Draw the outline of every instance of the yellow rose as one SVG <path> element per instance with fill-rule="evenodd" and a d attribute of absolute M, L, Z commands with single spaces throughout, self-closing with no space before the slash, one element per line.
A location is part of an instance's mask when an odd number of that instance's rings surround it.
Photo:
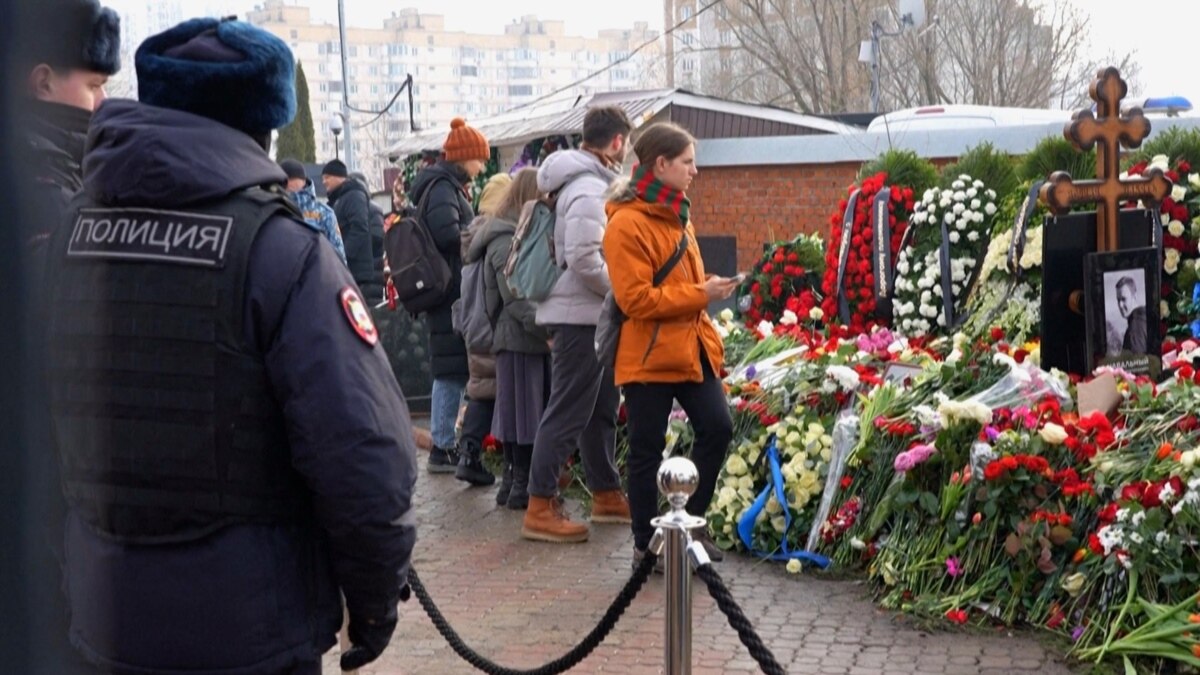
<path fill-rule="evenodd" d="M 1082 590 L 1086 579 L 1085 575 L 1079 572 L 1077 572 L 1065 578 L 1061 584 L 1061 588 L 1069 594 L 1072 598 L 1078 597 Z"/>
<path fill-rule="evenodd" d="M 745 460 L 739 455 L 735 454 L 728 459 L 726 465 L 726 469 L 729 474 L 736 476 L 740 476 L 747 473 L 749 468 Z"/>
<path fill-rule="evenodd" d="M 753 490 L 754 486 L 754 479 L 750 476 L 744 475 L 739 477 L 739 489 Z"/>
<path fill-rule="evenodd" d="M 802 570 L 802 565 L 798 559 L 792 559 L 787 562 L 786 567 L 787 572 L 794 574 L 799 574 Z"/>
<path fill-rule="evenodd" d="M 771 515 L 777 515 L 782 513 L 782 507 L 773 494 L 769 497 L 765 507 L 766 512 Z"/>
<path fill-rule="evenodd" d="M 771 524 L 776 533 L 782 534 L 786 531 L 786 522 L 784 516 L 780 515 L 771 518 Z"/>

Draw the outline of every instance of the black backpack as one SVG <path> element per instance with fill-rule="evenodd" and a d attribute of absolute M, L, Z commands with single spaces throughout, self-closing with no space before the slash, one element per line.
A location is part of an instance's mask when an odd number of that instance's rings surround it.
<path fill-rule="evenodd" d="M 415 315 L 426 312 L 443 304 L 452 280 L 452 271 L 436 245 L 428 228 L 421 219 L 427 198 L 435 185 L 429 185 L 416 208 L 397 221 L 384 235 L 384 244 L 396 297 L 406 310 Z"/>

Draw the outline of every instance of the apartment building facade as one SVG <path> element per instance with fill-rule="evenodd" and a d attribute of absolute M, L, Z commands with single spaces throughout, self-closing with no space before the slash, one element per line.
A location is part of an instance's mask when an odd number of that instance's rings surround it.
<path fill-rule="evenodd" d="M 380 110 L 391 100 L 410 75 L 414 78 L 412 111 L 403 93 L 388 112 L 368 125 L 374 114 L 351 112 L 356 167 L 365 172 L 376 190 L 387 162 L 381 153 L 411 131 L 409 114 L 418 131 L 446 127 L 455 116 L 478 119 L 518 107 L 565 88 L 587 98 L 597 92 L 661 86 L 663 67 L 660 33 L 641 22 L 628 29 L 601 29 L 595 37 L 567 35 L 563 22 L 524 16 L 503 27 L 503 33 L 485 34 L 448 30 L 442 16 L 404 8 L 393 13 L 379 28 L 346 27 L 346 43 L 350 106 L 363 110 Z M 333 158 L 344 138 L 336 140 L 330 125 L 342 106 L 341 44 L 337 25 L 313 20 L 308 6 L 269 0 L 247 14 L 247 20 L 285 39 L 306 71 L 319 160 Z M 652 44 L 636 54 L 630 52 L 647 41 Z M 602 74 L 575 84 L 602 69 Z"/>

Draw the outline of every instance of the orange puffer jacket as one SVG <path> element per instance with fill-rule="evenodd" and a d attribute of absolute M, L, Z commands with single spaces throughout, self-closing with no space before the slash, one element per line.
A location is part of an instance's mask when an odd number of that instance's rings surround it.
<path fill-rule="evenodd" d="M 617 348 L 615 381 L 618 386 L 630 383 L 702 382 L 701 348 L 715 373 L 721 373 L 724 354 L 723 344 L 706 311 L 708 300 L 704 286 L 706 276 L 694 230 L 690 224 L 685 228 L 689 243 L 684 256 L 658 288 L 652 285 L 653 276 L 675 252 L 685 231 L 675 213 L 665 206 L 649 203 L 636 197 L 628 180 L 621 180 L 611 188 L 607 205 L 608 223 L 603 244 L 615 300 L 628 318 L 622 328 Z"/>

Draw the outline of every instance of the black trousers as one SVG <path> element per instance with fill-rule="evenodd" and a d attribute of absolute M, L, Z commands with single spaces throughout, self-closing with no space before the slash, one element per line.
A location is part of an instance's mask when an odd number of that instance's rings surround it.
<path fill-rule="evenodd" d="M 701 355 L 704 380 L 700 382 L 626 384 L 624 390 L 630 448 L 628 462 L 630 502 L 634 543 L 638 549 L 646 549 L 653 534 L 651 519 L 658 515 L 658 494 L 656 476 L 665 446 L 665 436 L 674 400 L 678 401 L 688 417 L 695 431 L 695 441 L 690 455 L 699 472 L 699 484 L 685 507 L 689 514 L 703 517 L 714 494 L 718 475 L 724 461 L 733 434 L 731 417 L 722 382 L 713 372 L 706 357 Z"/>
<path fill-rule="evenodd" d="M 491 429 L 495 404 L 494 400 L 483 400 L 469 399 L 464 413 L 462 427 L 459 440 L 460 452 L 468 445 L 473 445 L 474 448 L 481 448 L 485 437 L 489 434 Z"/>

